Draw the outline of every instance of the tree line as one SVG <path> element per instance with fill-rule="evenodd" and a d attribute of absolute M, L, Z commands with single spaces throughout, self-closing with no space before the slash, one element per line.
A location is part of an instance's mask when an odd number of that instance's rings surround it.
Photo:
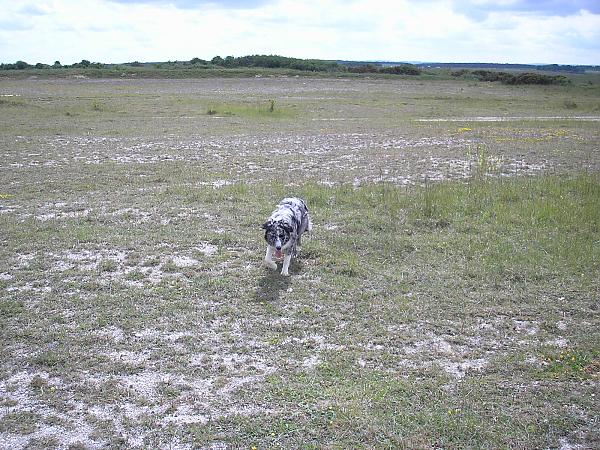
<path fill-rule="evenodd" d="M 223 58 L 217 55 L 210 60 L 195 58 L 188 61 L 173 61 L 153 63 L 141 63 L 137 61 L 121 64 L 105 64 L 86 60 L 70 65 L 64 65 L 57 61 L 51 65 L 40 63 L 31 65 L 24 61 L 8 64 L 0 64 L 0 70 L 51 69 L 123 69 L 127 67 L 157 69 L 169 69 L 186 68 L 209 69 L 222 68 L 226 69 L 261 68 L 284 69 L 314 72 L 338 72 L 347 73 L 404 75 L 415 76 L 423 73 L 423 65 L 415 65 L 406 63 L 398 64 L 383 62 L 367 62 L 337 61 L 293 58 L 276 55 L 251 55 L 239 57 L 227 56 Z M 567 84 L 571 81 L 567 77 L 560 75 L 547 75 L 529 72 L 511 73 L 495 70 L 469 70 L 465 68 L 477 65 L 464 63 L 457 66 L 461 69 L 450 72 L 452 76 L 474 78 L 480 81 L 499 82 L 506 84 Z M 560 66 L 554 65 L 542 66 L 548 69 L 557 70 Z M 565 71 L 571 71 L 574 66 L 566 66 Z M 504 68 L 511 65 L 499 65 Z M 488 64 L 483 66 L 490 67 L 494 65 Z"/>
<path fill-rule="evenodd" d="M 53 69 L 68 68 L 101 68 L 105 66 L 104 64 L 100 63 L 93 63 L 87 60 L 83 60 L 79 63 L 75 63 L 70 65 L 62 65 L 59 61 L 55 61 L 52 65 L 41 63 L 37 63 L 33 65 L 28 63 L 24 61 L 17 61 L 16 63 L 0 64 L 0 70 L 14 70 L 37 69 L 48 69 L 55 68 Z"/>
<path fill-rule="evenodd" d="M 339 72 L 362 73 L 383 73 L 405 75 L 418 75 L 422 72 L 418 67 L 407 64 L 396 66 L 384 66 L 372 64 L 363 64 L 357 63 L 355 66 L 347 63 L 341 64 L 336 61 L 292 58 L 275 55 L 250 55 L 241 57 L 225 56 L 227 57 L 216 56 L 209 60 L 194 58 L 189 61 L 181 61 L 154 63 L 147 63 L 133 62 L 121 64 L 105 64 L 86 60 L 70 65 L 64 65 L 57 61 L 51 65 L 40 63 L 33 65 L 23 61 L 9 64 L 0 64 L 0 70 L 51 69 L 76 68 L 93 69 L 121 67 L 125 66 L 131 67 L 168 68 L 187 67 L 192 66 L 200 68 L 264 68 L 285 69 L 315 72 Z"/>
<path fill-rule="evenodd" d="M 322 72 L 334 72 L 341 71 L 341 65 L 334 61 L 307 59 L 302 59 L 292 58 L 275 55 L 252 55 L 239 57 L 228 56 L 224 58 L 216 56 L 209 61 L 212 65 L 230 68 L 256 67 L 265 68 L 280 68 L 305 71 Z"/>

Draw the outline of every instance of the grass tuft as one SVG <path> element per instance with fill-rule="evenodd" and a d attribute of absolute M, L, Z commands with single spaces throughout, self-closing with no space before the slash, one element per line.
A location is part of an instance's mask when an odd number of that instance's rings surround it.
<path fill-rule="evenodd" d="M 278 119 L 295 117 L 295 112 L 291 108 L 279 106 L 275 107 L 275 100 L 269 100 L 264 102 L 225 103 L 221 102 L 214 102 L 209 104 L 206 109 L 206 114 L 212 116 L 236 116 L 253 119 L 270 118 L 276 118 Z"/>

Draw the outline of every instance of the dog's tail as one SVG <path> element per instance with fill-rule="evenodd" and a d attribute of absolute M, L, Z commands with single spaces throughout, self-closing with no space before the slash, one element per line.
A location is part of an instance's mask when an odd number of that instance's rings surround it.
<path fill-rule="evenodd" d="M 308 220 L 307 231 L 310 232 L 312 231 L 313 227 L 312 221 L 310 217 L 311 216 L 308 216 Z"/>

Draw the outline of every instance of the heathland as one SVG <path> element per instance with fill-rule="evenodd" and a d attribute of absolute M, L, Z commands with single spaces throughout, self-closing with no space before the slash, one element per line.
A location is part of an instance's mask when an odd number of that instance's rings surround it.
<path fill-rule="evenodd" d="M 0 447 L 24 448 L 595 448 L 599 446 L 600 328 L 600 78 L 594 74 L 569 75 L 570 83 L 542 86 L 483 81 L 468 75 L 314 74 L 306 76 L 275 70 L 253 69 L 237 75 L 170 79 L 127 73 L 107 79 L 87 71 L 63 71 L 57 78 L 41 71 L 6 72 L 0 79 Z M 315 224 L 286 278 L 261 266 L 264 244 L 260 225 L 284 195 L 305 197 Z"/>

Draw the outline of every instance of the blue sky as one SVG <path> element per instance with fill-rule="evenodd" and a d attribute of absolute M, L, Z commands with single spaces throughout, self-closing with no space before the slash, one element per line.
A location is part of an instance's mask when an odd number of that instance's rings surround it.
<path fill-rule="evenodd" d="M 110 0 L 0 0 L 0 62 L 26 61 L 30 63 L 59 61 L 64 64 L 86 60 L 106 62 L 188 60 L 195 57 L 210 59 L 216 55 L 276 54 L 301 58 L 412 61 L 589 64 L 600 65 L 600 0 L 562 1 L 484 0 Z"/>

